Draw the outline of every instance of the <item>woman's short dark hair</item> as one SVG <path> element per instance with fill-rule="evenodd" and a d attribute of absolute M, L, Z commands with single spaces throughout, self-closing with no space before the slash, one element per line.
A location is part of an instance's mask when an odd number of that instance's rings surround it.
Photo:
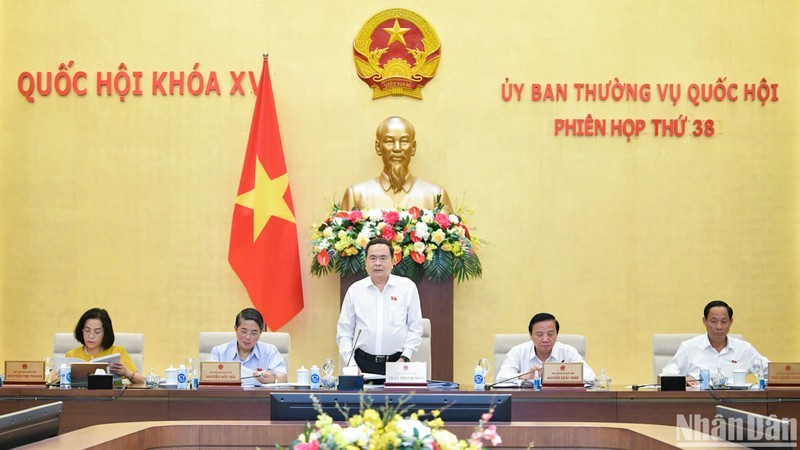
<path fill-rule="evenodd" d="M 237 314 L 235 321 L 235 328 L 238 328 L 242 321 L 250 320 L 254 321 L 258 324 L 261 331 L 265 331 L 264 321 L 263 317 L 259 311 L 253 308 L 246 308 Z"/>
<path fill-rule="evenodd" d="M 554 321 L 556 329 L 556 334 L 558 334 L 560 330 L 560 325 L 556 318 L 552 314 L 546 313 L 539 313 L 534 315 L 530 322 L 528 327 L 529 331 L 529 334 L 531 334 L 534 325 L 539 322 L 550 321 Z"/>
<path fill-rule="evenodd" d="M 74 331 L 74 335 L 77 341 L 85 345 L 83 330 L 88 319 L 97 319 L 101 321 L 103 329 L 103 335 L 102 348 L 107 349 L 114 345 L 115 339 L 112 322 L 108 313 L 105 309 L 97 308 L 92 308 L 83 314 L 77 323 Z"/>

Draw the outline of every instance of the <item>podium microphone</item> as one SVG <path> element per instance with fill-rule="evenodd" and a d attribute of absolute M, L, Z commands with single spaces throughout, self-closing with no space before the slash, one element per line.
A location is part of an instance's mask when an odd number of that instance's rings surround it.
<path fill-rule="evenodd" d="M 484 390 L 490 390 L 496 386 L 496 385 L 512 381 L 519 378 L 523 376 L 532 374 L 541 369 L 536 369 L 531 371 L 524 373 L 519 374 L 513 377 L 503 380 L 497 381 L 494 383 L 485 386 Z"/>
<path fill-rule="evenodd" d="M 348 367 L 353 357 L 356 346 L 359 338 L 362 332 L 362 329 L 359 329 L 356 337 L 354 340 L 353 345 L 351 349 L 351 353 L 345 366 L 346 367 Z"/>

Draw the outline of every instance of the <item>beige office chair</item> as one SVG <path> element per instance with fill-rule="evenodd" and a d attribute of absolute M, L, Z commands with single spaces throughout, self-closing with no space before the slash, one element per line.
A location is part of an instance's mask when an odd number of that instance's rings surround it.
<path fill-rule="evenodd" d="M 199 350 L 198 361 L 206 361 L 210 355 L 212 350 L 215 346 L 229 342 L 236 339 L 236 332 L 232 331 L 224 332 L 201 332 L 199 335 Z M 277 332 L 263 332 L 258 341 L 268 343 L 276 346 L 283 359 L 288 374 L 291 374 L 290 361 L 290 351 L 291 339 L 289 333 Z M 294 379 L 291 375 L 289 379 Z"/>
<path fill-rule="evenodd" d="M 654 383 L 658 383 L 658 377 L 661 373 L 663 369 L 676 353 L 681 343 L 700 334 L 698 332 L 693 334 L 654 334 L 652 338 L 654 378 Z M 730 336 L 740 339 L 743 339 L 741 334 L 730 334 Z"/>
<path fill-rule="evenodd" d="M 493 370 L 495 381 L 498 373 L 507 354 L 514 346 L 530 341 L 531 339 L 530 334 L 497 334 L 494 338 Z M 575 347 L 582 357 L 586 360 L 586 339 L 584 335 L 570 334 L 558 334 L 557 341 Z"/>
<path fill-rule="evenodd" d="M 114 345 L 124 347 L 130 356 L 136 366 L 137 371 L 142 372 L 144 366 L 143 362 L 144 344 L 144 334 L 138 333 L 129 333 L 115 332 L 115 340 Z M 59 358 L 64 358 L 66 352 L 81 345 L 75 338 L 73 333 L 56 333 L 54 340 L 54 348 L 53 353 L 54 363 Z"/>
<path fill-rule="evenodd" d="M 427 379 L 431 380 L 432 369 L 431 346 L 431 326 L 430 319 L 426 318 L 423 318 L 423 331 L 420 345 L 416 353 L 411 358 L 412 362 L 427 362 Z M 340 358 L 340 367 L 344 366 L 347 363 Z"/>

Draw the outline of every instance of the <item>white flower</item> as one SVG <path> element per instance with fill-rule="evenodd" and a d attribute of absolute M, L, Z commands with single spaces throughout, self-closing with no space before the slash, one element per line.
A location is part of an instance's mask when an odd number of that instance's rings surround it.
<path fill-rule="evenodd" d="M 423 240 L 427 240 L 429 236 L 429 228 L 427 224 L 423 222 L 417 222 L 414 229 L 416 236 Z"/>
<path fill-rule="evenodd" d="M 405 419 L 397 422 L 398 427 L 401 432 L 401 436 L 404 441 L 413 442 L 420 441 L 424 444 L 426 448 L 432 448 L 433 438 L 431 435 L 431 429 L 418 420 L 413 420 Z"/>
<path fill-rule="evenodd" d="M 376 222 L 382 219 L 383 215 L 382 211 L 379 209 L 371 209 L 366 212 L 367 217 L 370 221 L 375 222 Z"/>
<path fill-rule="evenodd" d="M 449 221 L 453 224 L 455 224 L 459 223 L 459 219 L 457 215 L 453 214 L 450 214 L 448 217 Z"/>
<path fill-rule="evenodd" d="M 458 443 L 458 438 L 452 433 L 446 430 L 441 429 L 437 429 L 432 431 L 433 437 L 441 450 L 456 450 L 459 448 Z"/>
<path fill-rule="evenodd" d="M 326 227 L 323 231 L 323 236 L 326 238 L 331 238 L 333 235 L 333 229 L 330 227 Z"/>
<path fill-rule="evenodd" d="M 429 211 L 426 212 L 426 213 L 421 216 L 420 220 L 423 222 L 428 223 L 432 223 L 434 219 L 434 218 L 433 214 Z"/>
<path fill-rule="evenodd" d="M 324 240 L 320 240 L 317 244 L 317 247 L 320 249 L 328 249 L 330 246 L 330 241 L 326 240 L 322 239 Z M 315 252 L 318 253 L 318 251 Z"/>
<path fill-rule="evenodd" d="M 407 212 L 409 211 L 401 211 L 399 214 L 400 221 L 401 220 L 406 220 L 411 218 L 411 215 Z"/>
<path fill-rule="evenodd" d="M 426 244 L 423 242 L 415 242 L 414 245 L 414 251 L 418 253 L 422 253 L 424 252 L 426 248 Z"/>
<path fill-rule="evenodd" d="M 378 232 L 375 224 L 365 224 L 365 225 L 362 229 L 361 234 L 363 234 L 367 236 L 371 239 L 377 236 Z"/>
<path fill-rule="evenodd" d="M 341 227 L 343 223 L 343 218 L 338 217 L 334 217 L 332 220 L 335 225 L 339 227 Z"/>
<path fill-rule="evenodd" d="M 371 434 L 373 430 L 363 424 L 357 427 L 349 427 L 344 429 L 342 434 L 344 439 L 346 443 L 354 445 L 361 447 L 366 447 L 369 441 Z"/>

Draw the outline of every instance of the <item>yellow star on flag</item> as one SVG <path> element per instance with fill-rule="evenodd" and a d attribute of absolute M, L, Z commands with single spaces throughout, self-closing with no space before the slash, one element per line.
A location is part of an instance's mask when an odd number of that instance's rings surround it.
<path fill-rule="evenodd" d="M 271 217 L 280 218 L 295 223 L 295 217 L 283 197 L 288 187 L 289 182 L 287 172 L 275 179 L 270 179 L 259 159 L 256 158 L 255 171 L 256 169 L 254 189 L 237 196 L 236 203 L 254 211 L 253 242 L 259 236 Z"/>
<path fill-rule="evenodd" d="M 398 19 L 395 19 L 394 26 L 391 28 L 383 28 L 390 36 L 387 46 L 389 46 L 396 41 L 401 42 L 405 46 L 407 45 L 403 35 L 411 29 L 409 28 L 400 28 Z"/>

